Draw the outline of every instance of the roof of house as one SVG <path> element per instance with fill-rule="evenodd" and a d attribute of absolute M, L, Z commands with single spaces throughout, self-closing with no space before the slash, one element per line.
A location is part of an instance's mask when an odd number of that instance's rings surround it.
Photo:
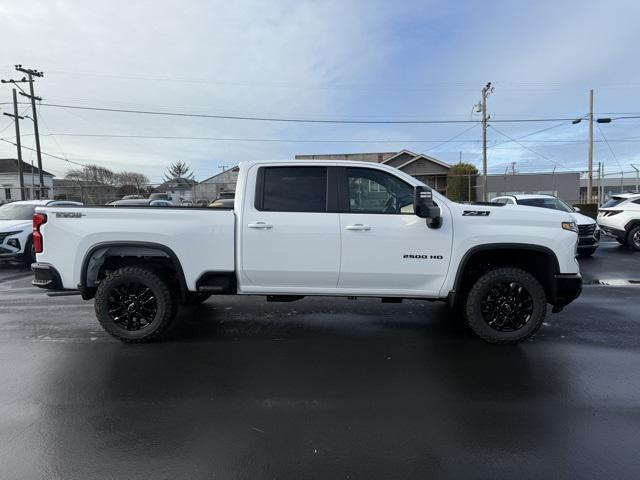
<path fill-rule="evenodd" d="M 0 173 L 18 173 L 18 160 L 11 158 L 0 159 Z M 23 173 L 32 173 L 32 166 L 26 162 L 22 161 L 21 168 Z M 33 166 L 33 173 L 39 174 L 39 169 L 35 166 Z M 42 170 L 43 175 L 52 176 L 54 175 L 50 173 Z"/>
<path fill-rule="evenodd" d="M 382 163 L 388 164 L 392 160 L 402 155 L 407 154 L 413 156 L 410 160 L 396 167 L 396 168 L 400 169 L 420 159 L 424 159 L 439 165 L 446 168 L 451 168 L 451 165 L 448 164 L 428 155 L 424 154 L 415 153 L 409 150 L 403 149 L 392 156 L 386 159 Z"/>

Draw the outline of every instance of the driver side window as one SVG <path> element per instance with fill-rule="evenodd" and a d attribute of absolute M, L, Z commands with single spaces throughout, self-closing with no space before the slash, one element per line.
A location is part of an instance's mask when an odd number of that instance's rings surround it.
<path fill-rule="evenodd" d="M 413 204 L 414 192 L 413 187 L 394 176 L 383 171 L 363 168 L 347 168 L 349 200 L 349 212 L 355 213 L 400 214 L 414 214 Z"/>

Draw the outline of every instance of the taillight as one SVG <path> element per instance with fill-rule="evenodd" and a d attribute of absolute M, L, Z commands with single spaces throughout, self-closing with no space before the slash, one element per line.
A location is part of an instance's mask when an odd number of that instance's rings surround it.
<path fill-rule="evenodd" d="M 43 253 L 43 240 L 42 235 L 40 231 L 40 226 L 47 222 L 47 218 L 46 214 L 38 213 L 33 215 L 33 232 L 32 239 L 35 253 Z"/>

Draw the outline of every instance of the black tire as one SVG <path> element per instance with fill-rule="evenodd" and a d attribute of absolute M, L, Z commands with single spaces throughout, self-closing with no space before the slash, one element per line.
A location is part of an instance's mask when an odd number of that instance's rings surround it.
<path fill-rule="evenodd" d="M 495 269 L 484 274 L 475 283 L 470 290 L 465 303 L 465 310 L 468 324 L 476 335 L 488 342 L 496 344 L 514 344 L 525 340 L 533 336 L 540 328 L 546 315 L 547 301 L 543 287 L 534 276 L 527 272 L 517 268 L 506 267 Z"/>
<path fill-rule="evenodd" d="M 616 241 L 620 244 L 624 246 L 627 246 L 627 243 L 626 238 L 624 238 L 616 237 Z"/>
<path fill-rule="evenodd" d="M 207 300 L 212 294 L 203 294 L 192 292 L 188 292 L 186 298 L 180 300 L 179 304 L 183 306 L 195 306 L 199 305 Z"/>
<path fill-rule="evenodd" d="M 627 239 L 627 243 L 628 247 L 635 251 L 640 251 L 640 225 L 634 227 L 628 232 Z"/>
<path fill-rule="evenodd" d="M 23 264 L 29 266 L 36 261 L 35 252 L 32 237 L 29 237 L 25 246 L 24 251 L 20 259 Z"/>
<path fill-rule="evenodd" d="M 168 283 L 156 273 L 144 267 L 122 267 L 113 272 L 100 282 L 95 297 L 95 311 L 99 322 L 108 333 L 119 340 L 129 343 L 138 343 L 147 342 L 157 339 L 169 326 L 175 317 L 177 310 L 177 301 L 171 294 Z"/>
<path fill-rule="evenodd" d="M 596 249 L 597 248 L 592 248 L 594 249 L 589 249 L 579 250 L 578 252 L 578 256 L 582 258 L 586 258 L 590 257 L 595 253 Z"/>

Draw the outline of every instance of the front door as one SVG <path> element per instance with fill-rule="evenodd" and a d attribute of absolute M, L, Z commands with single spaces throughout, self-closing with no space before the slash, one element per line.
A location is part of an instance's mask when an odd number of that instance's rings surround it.
<path fill-rule="evenodd" d="M 344 169 L 341 192 L 342 196 L 340 222 L 342 251 L 339 289 L 361 289 L 375 295 L 437 296 L 445 280 L 450 260 L 452 233 L 451 222 L 445 207 L 441 207 L 444 216 L 442 226 L 436 230 L 428 228 L 424 219 L 417 217 L 413 212 L 414 187 L 395 176 L 382 170 L 358 167 Z"/>
<path fill-rule="evenodd" d="M 256 174 L 255 202 L 245 201 L 242 222 L 242 260 L 241 275 L 243 290 L 252 292 L 315 293 L 323 289 L 335 289 L 337 284 L 340 258 L 339 219 L 338 213 L 327 213 L 328 191 L 328 167 L 304 166 L 275 166 L 271 167 L 260 167 Z M 253 198 L 253 191 L 247 196 Z"/>

